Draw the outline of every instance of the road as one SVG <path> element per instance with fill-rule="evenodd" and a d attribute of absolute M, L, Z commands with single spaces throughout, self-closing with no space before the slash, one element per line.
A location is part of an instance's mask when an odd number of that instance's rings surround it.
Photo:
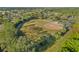
<path fill-rule="evenodd" d="M 72 30 L 71 30 L 69 31 L 62 37 L 55 42 L 56 43 L 51 46 L 52 47 L 47 47 L 49 48 L 44 51 L 46 52 L 60 52 L 61 47 L 62 47 L 64 42 L 69 39 L 66 39 L 69 34 Z"/>

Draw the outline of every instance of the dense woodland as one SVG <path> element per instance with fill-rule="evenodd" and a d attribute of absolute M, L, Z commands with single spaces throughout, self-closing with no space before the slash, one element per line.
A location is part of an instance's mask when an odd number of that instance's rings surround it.
<path fill-rule="evenodd" d="M 52 8 L 20 8 L 22 7 L 18 8 L 19 7 L 15 8 L 11 8 L 12 7 L 8 8 L 0 8 L 0 51 L 3 52 L 78 52 L 79 50 L 79 8 L 54 8 L 56 7 Z"/>

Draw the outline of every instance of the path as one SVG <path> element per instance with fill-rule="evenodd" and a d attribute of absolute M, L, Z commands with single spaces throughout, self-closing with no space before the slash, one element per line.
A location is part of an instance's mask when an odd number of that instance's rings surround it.
<path fill-rule="evenodd" d="M 47 47 L 49 48 L 44 51 L 48 52 L 58 52 L 61 48 L 63 44 L 67 39 L 65 39 L 71 31 L 71 30 L 67 32 L 64 36 L 57 40 L 55 44 L 50 47 Z"/>

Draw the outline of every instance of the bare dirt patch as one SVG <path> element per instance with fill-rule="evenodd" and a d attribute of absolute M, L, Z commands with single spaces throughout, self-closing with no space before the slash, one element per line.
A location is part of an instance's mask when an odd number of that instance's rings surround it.
<path fill-rule="evenodd" d="M 58 23 L 59 22 L 50 22 L 46 24 L 45 23 L 44 28 L 55 31 L 58 31 L 63 29 L 63 25 Z"/>

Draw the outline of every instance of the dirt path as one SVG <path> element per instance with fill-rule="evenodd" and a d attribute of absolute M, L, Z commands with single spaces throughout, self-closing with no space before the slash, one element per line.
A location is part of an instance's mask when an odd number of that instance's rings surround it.
<path fill-rule="evenodd" d="M 0 27 L 0 31 L 4 30 L 3 29 L 3 24 L 1 24 Z"/>
<path fill-rule="evenodd" d="M 64 36 L 57 40 L 55 44 L 50 47 L 47 47 L 49 48 L 44 51 L 48 52 L 59 52 L 57 51 L 61 52 L 58 50 L 60 50 L 63 44 L 67 39 L 65 39 L 71 31 L 71 30 L 67 32 Z"/>

